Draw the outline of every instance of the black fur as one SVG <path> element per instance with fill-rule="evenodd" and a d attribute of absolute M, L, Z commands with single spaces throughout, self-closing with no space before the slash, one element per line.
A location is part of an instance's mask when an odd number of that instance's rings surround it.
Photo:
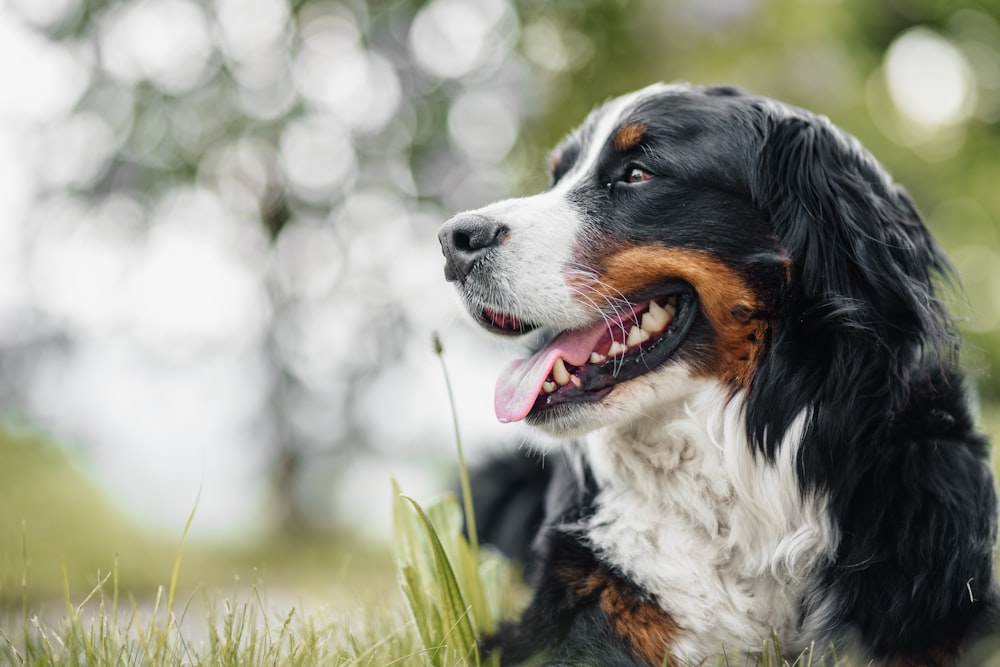
<path fill-rule="evenodd" d="M 534 499 L 545 508 L 545 524 L 537 534 L 525 533 L 521 544 L 508 543 L 505 553 L 512 556 L 530 549 L 533 553 L 533 570 L 530 578 L 534 585 L 533 600 L 518 623 L 508 625 L 487 641 L 486 649 L 501 648 L 502 665 L 541 664 L 565 664 L 592 667 L 638 667 L 642 664 L 630 652 L 626 643 L 614 633 L 605 614 L 601 612 L 593 595 L 581 595 L 567 587 L 565 572 L 591 572 L 601 566 L 600 561 L 574 531 L 564 528 L 590 515 L 597 488 L 591 477 L 580 483 L 565 459 L 555 456 L 544 461 L 550 485 Z M 496 470 L 507 471 L 516 468 L 536 479 L 540 461 L 518 453 L 505 460 L 497 460 L 479 470 L 482 475 Z M 479 495 L 482 489 L 476 488 L 476 501 L 496 504 L 497 499 Z"/>
<path fill-rule="evenodd" d="M 502 648 L 501 665 L 543 664 L 570 665 L 585 667 L 640 667 L 645 664 L 635 657 L 628 644 L 612 628 L 607 615 L 600 608 L 595 595 L 580 595 L 566 587 L 559 572 L 566 567 L 588 572 L 601 567 L 602 562 L 576 537 L 554 529 L 546 541 L 541 556 L 540 575 L 536 579 L 533 600 L 516 627 L 508 627 L 494 642 Z"/>
<path fill-rule="evenodd" d="M 821 119 L 806 117 L 774 122 L 761 154 L 762 178 L 757 195 L 793 264 L 793 280 L 784 325 L 756 374 L 748 411 L 748 429 L 769 454 L 797 413 L 810 408 L 799 464 L 804 491 L 819 489 L 831 499 L 831 511 L 843 535 L 835 561 L 822 577 L 838 608 L 831 625 L 852 627 L 874 656 L 912 655 L 943 646 L 956 646 L 974 618 L 996 604 L 993 578 L 996 535 L 996 503 L 986 441 L 974 431 L 961 374 L 955 369 L 958 339 L 935 291 L 933 276 L 951 271 L 909 199 L 855 143 Z"/>
<path fill-rule="evenodd" d="M 823 494 L 840 540 L 811 595 L 801 601 L 802 618 L 821 607 L 828 622 L 816 640 L 853 640 L 880 663 L 951 665 L 972 633 L 996 619 L 998 596 L 994 575 L 997 504 L 987 442 L 974 428 L 958 357 L 959 338 L 938 294 L 938 282 L 954 281 L 951 270 L 909 197 L 855 141 L 821 117 L 732 89 L 688 87 L 646 97 L 624 119 L 646 129 L 641 145 L 618 151 L 607 145 L 591 175 L 578 182 L 567 198 L 585 221 L 589 244 L 625 243 L 704 250 L 736 270 L 770 307 L 763 316 L 774 322 L 746 390 L 746 430 L 761 456 L 772 458 L 797 417 L 806 414 L 797 463 L 802 494 Z M 590 548 L 585 533 L 565 528 L 589 513 L 597 488 L 581 456 L 574 476 L 563 458 L 550 456 L 544 468 L 518 454 L 477 473 L 477 510 L 483 537 L 516 558 L 533 563 L 534 599 L 520 623 L 497 638 L 505 664 L 518 664 L 541 652 L 553 664 L 647 665 L 633 653 L 592 599 L 576 594 L 561 572 L 608 568 Z M 558 149 L 554 182 L 569 172 L 594 138 L 600 111 Z M 717 331 L 704 318 L 692 327 L 685 355 L 703 355 Z M 645 188 L 628 188 L 620 174 L 637 165 L 657 175 Z"/>
<path fill-rule="evenodd" d="M 497 457 L 474 468 L 470 474 L 470 484 L 474 492 L 474 512 L 479 539 L 493 545 L 507 556 L 527 567 L 526 574 L 530 575 L 535 562 L 532 552 L 532 545 L 545 517 L 545 496 L 553 476 L 553 467 L 559 465 L 557 460 L 550 462 L 532 452 L 517 451 Z"/>

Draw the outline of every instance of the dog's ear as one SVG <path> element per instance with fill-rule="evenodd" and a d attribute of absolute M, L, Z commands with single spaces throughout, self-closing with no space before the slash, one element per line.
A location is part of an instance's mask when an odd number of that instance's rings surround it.
<path fill-rule="evenodd" d="M 754 441 L 771 455 L 798 415 L 808 408 L 813 441 L 827 442 L 807 456 L 833 456 L 838 442 L 871 427 L 886 415 L 870 413 L 865 397 L 888 395 L 917 364 L 954 361 L 959 342 L 933 282 L 938 273 L 951 278 L 950 268 L 909 198 L 859 144 L 824 119 L 802 113 L 781 115 L 766 128 L 754 186 L 758 204 L 768 217 L 774 234 L 791 262 L 790 282 L 781 322 L 769 348 L 756 370 L 747 413 L 748 427 Z M 842 423 L 844 411 L 859 420 L 848 428 Z M 822 463 L 836 469 L 835 459 Z M 822 409 L 835 404 L 839 409 Z"/>
<path fill-rule="evenodd" d="M 950 277 L 950 268 L 908 196 L 855 140 L 835 128 L 824 117 L 790 116 L 775 121 L 769 129 L 761 155 L 757 196 L 792 264 L 794 289 L 799 290 L 800 317 L 830 317 L 864 335 L 874 335 L 878 343 L 901 334 L 912 342 L 947 339 L 948 325 L 932 284 L 936 273 Z"/>

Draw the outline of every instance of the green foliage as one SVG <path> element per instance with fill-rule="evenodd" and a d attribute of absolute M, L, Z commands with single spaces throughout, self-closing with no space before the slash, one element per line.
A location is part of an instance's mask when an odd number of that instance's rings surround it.
<path fill-rule="evenodd" d="M 79 602 L 74 602 L 68 575 L 63 574 L 64 611 L 58 615 L 51 609 L 40 614 L 26 597 L 20 623 L 0 623 L 0 665 L 133 665 L 254 666 L 261 665 L 412 666 L 495 665 L 497 661 L 480 658 L 476 639 L 496 628 L 495 623 L 517 607 L 516 569 L 494 553 L 477 554 L 463 536 L 461 512 L 453 496 L 429 506 L 426 511 L 397 493 L 396 541 L 401 584 L 411 609 L 408 620 L 396 604 L 378 604 L 376 598 L 367 599 L 364 609 L 339 608 L 305 615 L 294 608 L 281 612 L 267 603 L 262 582 L 255 578 L 248 593 L 237 589 L 227 598 L 203 592 L 174 607 L 172 587 L 159 587 L 148 604 L 124 601 L 118 561 Z M 181 570 L 181 549 L 174 560 L 174 572 Z"/>
<path fill-rule="evenodd" d="M 403 588 L 425 647 L 429 651 L 433 665 L 443 665 L 455 658 L 447 655 L 449 649 L 463 660 L 473 656 L 476 664 L 480 663 L 475 641 L 475 634 L 470 617 L 470 608 L 465 601 L 446 553 L 429 518 L 415 501 L 400 495 L 398 503 L 410 502 L 419 520 L 418 526 L 422 533 L 409 526 L 401 516 L 402 510 L 398 505 L 395 510 L 397 526 L 403 527 L 404 549 L 413 558 L 418 550 L 426 552 L 412 560 L 424 564 L 422 569 L 404 561 L 401 574 Z M 426 545 L 418 543 L 422 536 Z"/>
<path fill-rule="evenodd" d="M 123 602 L 117 563 L 80 602 L 72 603 L 68 581 L 64 576 L 65 608 L 60 621 L 46 622 L 33 612 L 24 614 L 20 626 L 0 624 L 0 664 L 27 666 L 81 665 L 231 667 L 334 665 L 338 667 L 387 666 L 417 667 L 498 665 L 498 657 L 483 658 L 476 643 L 516 610 L 523 601 L 514 565 L 490 551 L 477 554 L 462 534 L 462 510 L 451 495 L 425 509 L 397 492 L 394 512 L 396 549 L 400 580 L 408 605 L 408 619 L 396 606 L 369 599 L 364 609 L 339 609 L 305 615 L 294 608 L 281 612 L 267 603 L 262 583 L 255 578 L 248 593 L 235 590 L 227 597 L 204 594 L 190 598 L 182 608 L 170 609 L 170 591 L 159 587 L 149 606 Z M 777 643 L 769 640 L 756 658 L 723 653 L 712 664 L 718 667 L 844 667 L 854 663 L 832 656 L 818 657 L 811 649 L 791 660 L 784 658 Z M 174 566 L 180 568 L 180 552 Z"/>
<path fill-rule="evenodd" d="M 508 615 L 513 605 L 509 592 L 516 587 L 512 565 L 493 553 L 481 552 L 473 548 L 462 533 L 462 515 L 455 498 L 450 495 L 425 511 L 413 500 L 400 494 L 394 482 L 396 497 L 394 509 L 395 538 L 401 586 L 430 664 L 434 667 L 455 664 L 456 660 L 480 666 L 485 663 L 478 648 L 478 639 L 492 632 L 506 610 Z M 487 660 L 485 664 L 495 664 L 496 660 Z"/>
<path fill-rule="evenodd" d="M 161 587 L 154 600 L 152 610 L 121 604 L 116 572 L 111 573 L 78 605 L 68 604 L 63 621 L 50 625 L 35 616 L 24 620 L 22 627 L 13 632 L 0 626 L 0 663 L 21 666 L 87 665 L 102 666 L 191 665 L 196 667 L 261 666 L 310 666 L 321 664 L 340 666 L 424 665 L 415 636 L 392 609 L 382 609 L 375 613 L 360 611 L 348 617 L 303 616 L 294 608 L 280 615 L 266 605 L 258 581 L 247 596 L 208 600 L 205 622 L 190 620 L 182 622 L 187 610 L 177 616 L 167 611 L 166 594 Z"/>

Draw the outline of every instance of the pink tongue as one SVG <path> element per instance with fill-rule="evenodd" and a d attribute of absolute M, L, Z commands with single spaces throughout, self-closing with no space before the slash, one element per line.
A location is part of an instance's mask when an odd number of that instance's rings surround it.
<path fill-rule="evenodd" d="M 536 400 L 542 385 L 550 373 L 557 358 L 563 358 L 565 362 L 575 366 L 580 366 L 587 362 L 591 353 L 598 342 L 608 331 L 608 324 L 601 323 L 585 330 L 564 332 L 555 338 L 529 359 L 516 360 L 507 367 L 498 380 L 495 392 L 495 412 L 500 422 L 505 423 L 522 420 L 530 411 Z"/>

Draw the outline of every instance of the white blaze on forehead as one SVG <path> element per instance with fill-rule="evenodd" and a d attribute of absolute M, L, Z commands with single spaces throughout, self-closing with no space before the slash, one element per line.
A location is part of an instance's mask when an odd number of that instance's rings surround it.
<path fill-rule="evenodd" d="M 602 153 L 618 128 L 641 101 L 660 93 L 666 92 L 677 87 L 658 83 L 610 101 L 594 113 L 598 114 L 596 125 L 581 147 L 581 157 L 558 183 L 554 189 L 558 191 L 568 192 L 586 176 L 594 171 Z"/>

